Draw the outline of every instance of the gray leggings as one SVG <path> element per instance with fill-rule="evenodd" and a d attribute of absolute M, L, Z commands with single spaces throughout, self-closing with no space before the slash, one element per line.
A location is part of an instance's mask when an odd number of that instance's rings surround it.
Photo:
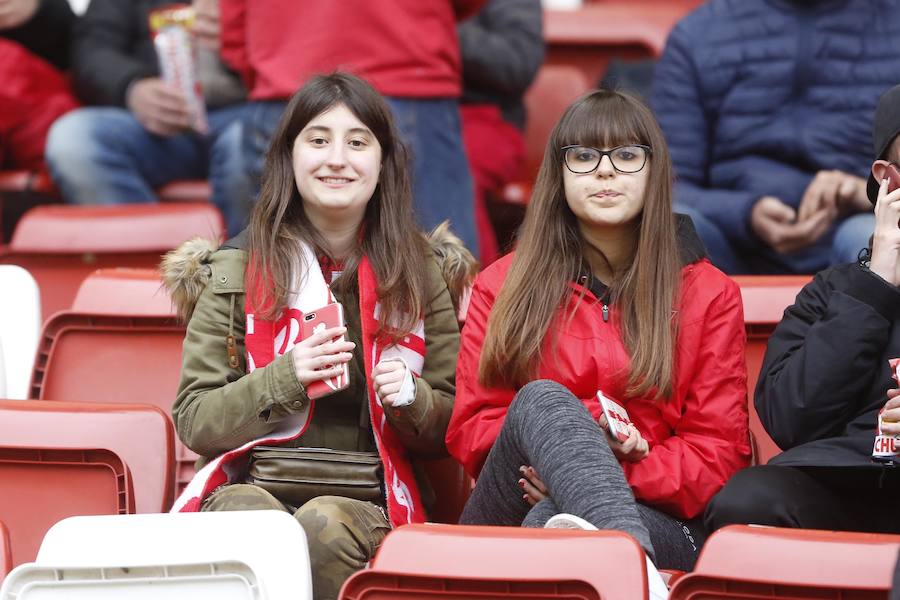
<path fill-rule="evenodd" d="M 636 539 L 659 568 L 691 570 L 705 536 L 699 520 L 684 523 L 662 512 L 636 502 L 622 470 L 603 433 L 581 401 L 562 385 L 547 380 L 528 383 L 519 391 L 510 406 L 500 433 L 490 452 L 459 522 L 466 524 L 542 527 L 552 515 L 563 512 L 580 516 L 601 529 L 614 529 L 628 533 Z M 550 496 L 533 507 L 524 502 L 518 480 L 521 476 L 518 470 L 521 465 L 532 465 L 546 485 Z"/>

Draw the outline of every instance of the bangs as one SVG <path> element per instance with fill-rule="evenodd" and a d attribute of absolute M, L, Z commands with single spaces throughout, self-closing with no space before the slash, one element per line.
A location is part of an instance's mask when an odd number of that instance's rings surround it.
<path fill-rule="evenodd" d="M 641 114 L 618 93 L 604 90 L 591 93 L 575 102 L 566 112 L 559 123 L 554 142 L 556 149 L 569 145 L 579 145 L 600 148 L 609 148 L 632 144 L 644 144 L 652 147 L 651 137 L 645 123 L 645 115 Z"/>

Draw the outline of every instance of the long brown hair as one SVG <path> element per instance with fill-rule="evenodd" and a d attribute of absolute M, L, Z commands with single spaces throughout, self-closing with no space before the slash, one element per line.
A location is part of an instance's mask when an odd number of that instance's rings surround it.
<path fill-rule="evenodd" d="M 620 308 L 622 335 L 631 360 L 626 393 L 632 398 L 650 393 L 657 397 L 668 397 L 673 389 L 676 324 L 673 315 L 680 276 L 679 255 L 672 212 L 672 168 L 664 137 L 648 106 L 633 96 L 612 90 L 597 90 L 582 97 L 567 109 L 551 134 L 519 237 L 515 257 L 491 312 L 479 367 L 480 381 L 489 386 L 519 386 L 536 377 L 540 354 L 552 320 L 572 300 L 573 290 L 569 284 L 577 278 L 584 263 L 585 242 L 580 233 L 577 218 L 568 205 L 564 191 L 562 146 L 575 144 L 605 148 L 626 144 L 646 144 L 652 148 L 643 210 L 637 220 L 638 235 L 632 263 L 614 276 L 609 292 Z"/>
<path fill-rule="evenodd" d="M 296 137 L 313 118 L 336 105 L 343 105 L 371 130 L 381 147 L 382 163 L 378 184 L 366 207 L 359 244 L 344 261 L 343 275 L 332 286 L 339 292 L 355 284 L 357 267 L 363 254 L 371 261 L 378 285 L 377 293 L 381 306 L 381 332 L 396 338 L 409 333 L 423 314 L 426 291 L 426 243 L 414 220 L 407 150 L 400 139 L 390 110 L 384 99 L 365 81 L 348 73 L 337 72 L 313 77 L 290 100 L 276 130 L 266 158 L 260 195 L 250 215 L 249 238 L 248 288 L 261 295 L 259 310 L 263 318 L 274 319 L 283 311 L 296 280 L 309 267 L 302 262 L 301 243 L 310 244 L 316 253 L 331 256 L 322 237 L 309 220 L 303 208 L 303 200 L 298 191 L 293 169 L 293 147 Z"/>

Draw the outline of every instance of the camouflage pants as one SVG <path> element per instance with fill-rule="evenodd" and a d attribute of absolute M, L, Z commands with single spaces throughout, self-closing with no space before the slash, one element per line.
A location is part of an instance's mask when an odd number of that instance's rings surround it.
<path fill-rule="evenodd" d="M 322 496 L 309 501 L 294 512 L 294 516 L 304 529 L 308 541 L 312 575 L 314 598 L 318 600 L 336 600 L 342 585 L 349 576 L 361 569 L 372 559 L 390 527 L 381 509 L 373 503 L 333 496 Z M 267 509 L 286 510 L 285 506 L 268 492 L 256 486 L 247 484 L 234 484 L 217 489 L 204 502 L 201 511 L 263 510 Z"/>

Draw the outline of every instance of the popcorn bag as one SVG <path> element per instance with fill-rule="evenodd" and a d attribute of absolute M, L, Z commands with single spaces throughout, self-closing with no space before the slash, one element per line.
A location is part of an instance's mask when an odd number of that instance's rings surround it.
<path fill-rule="evenodd" d="M 882 416 L 886 409 L 882 408 L 879 414 L 875 439 L 872 454 L 873 460 L 881 462 L 900 462 L 900 436 L 884 435 L 882 431 Z M 893 372 L 893 378 L 900 383 L 900 358 L 895 358 L 888 361 Z"/>
<path fill-rule="evenodd" d="M 191 128 L 199 133 L 207 133 L 208 126 L 203 92 L 197 74 L 197 55 L 190 31 L 194 18 L 194 11 L 188 4 L 174 4 L 149 12 L 149 26 L 159 60 L 162 77 L 165 82 L 180 89 L 185 96 L 189 113 L 191 117 Z"/>

